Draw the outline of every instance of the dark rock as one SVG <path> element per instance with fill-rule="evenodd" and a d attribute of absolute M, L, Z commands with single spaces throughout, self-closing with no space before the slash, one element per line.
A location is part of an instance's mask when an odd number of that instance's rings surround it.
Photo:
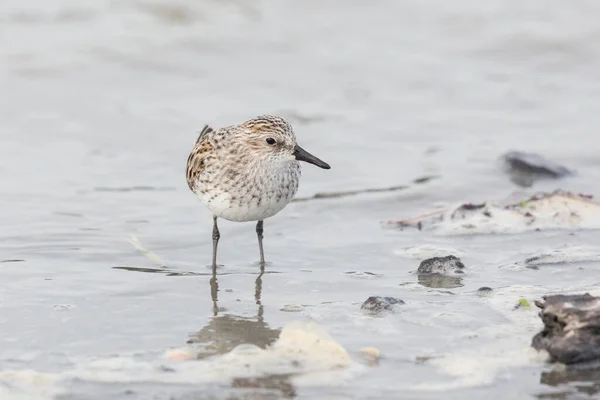
<path fill-rule="evenodd" d="M 449 275 L 462 274 L 465 272 L 463 270 L 465 267 L 461 260 L 458 257 L 451 255 L 443 257 L 434 257 L 429 259 L 423 260 L 420 264 L 418 268 L 418 274 L 436 274 Z"/>
<path fill-rule="evenodd" d="M 463 212 L 480 210 L 484 208 L 486 205 L 486 203 L 477 204 L 469 203 L 464 203 L 454 210 L 451 215 L 451 219 L 454 219 L 458 217 L 462 217 L 464 220 Z"/>
<path fill-rule="evenodd" d="M 544 329 L 533 338 L 532 345 L 535 349 L 548 351 L 552 361 L 567 364 L 572 364 L 600 360 L 600 297 L 594 297 L 587 293 L 583 295 L 556 295 L 543 297 L 544 303 L 538 301 L 534 303 L 543 310 L 539 314 L 544 324 Z"/>
<path fill-rule="evenodd" d="M 493 295 L 493 289 L 489 287 L 482 287 L 477 290 L 476 294 L 481 297 L 489 297 Z"/>
<path fill-rule="evenodd" d="M 565 177 L 573 173 L 567 168 L 552 162 L 536 154 L 517 151 L 510 151 L 503 156 L 511 181 L 519 186 L 526 187 L 530 187 L 537 180 L 547 178 L 551 178 L 555 179 Z"/>
<path fill-rule="evenodd" d="M 391 297 L 371 296 L 362 304 L 361 309 L 374 312 L 379 312 L 385 310 L 391 310 L 396 305 L 405 304 L 403 300 L 397 298 Z"/>
<path fill-rule="evenodd" d="M 424 286 L 432 288 L 455 288 L 463 286 L 461 277 L 464 273 L 465 266 L 459 258 L 452 255 L 442 257 L 435 257 L 428 259 L 422 261 L 417 270 L 419 283 Z"/>

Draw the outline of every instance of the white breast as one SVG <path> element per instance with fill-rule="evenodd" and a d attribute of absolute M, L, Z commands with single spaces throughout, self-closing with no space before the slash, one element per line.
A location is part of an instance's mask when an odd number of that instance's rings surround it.
<path fill-rule="evenodd" d="M 247 176 L 239 185 L 215 184 L 218 180 L 217 178 L 203 185 L 199 185 L 196 194 L 201 201 L 215 216 L 232 221 L 242 222 L 263 220 L 273 216 L 282 210 L 293 198 L 298 188 L 300 173 L 300 166 L 297 162 L 289 164 L 289 168 L 267 171 L 262 171 L 262 175 Z"/>

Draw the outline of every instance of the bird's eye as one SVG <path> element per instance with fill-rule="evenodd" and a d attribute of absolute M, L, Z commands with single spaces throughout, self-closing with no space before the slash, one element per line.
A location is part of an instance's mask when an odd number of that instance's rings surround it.
<path fill-rule="evenodd" d="M 276 142 L 277 141 L 273 138 L 267 138 L 266 141 L 269 145 L 274 145 Z"/>

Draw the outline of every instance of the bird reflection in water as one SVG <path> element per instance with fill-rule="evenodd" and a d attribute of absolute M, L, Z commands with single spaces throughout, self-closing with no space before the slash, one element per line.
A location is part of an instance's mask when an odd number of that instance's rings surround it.
<path fill-rule="evenodd" d="M 262 280 L 264 273 L 264 264 L 255 282 L 255 291 L 254 295 L 257 312 L 255 317 L 244 317 L 228 314 L 223 314 L 218 305 L 218 282 L 216 269 L 213 268 L 212 276 L 209 282 L 211 295 L 213 316 L 205 327 L 191 335 L 187 343 L 198 346 L 198 358 L 204 358 L 218 354 L 224 354 L 241 344 L 252 344 L 264 349 L 278 338 L 281 330 L 270 328 L 263 318 L 264 308 L 261 301 L 262 287 Z M 296 396 L 295 390 L 289 379 L 289 375 L 271 375 L 258 378 L 235 378 L 231 384 L 233 389 L 241 389 L 245 391 L 249 389 L 260 389 L 264 395 L 266 390 L 272 390 L 277 391 L 278 397 L 291 398 Z"/>
<path fill-rule="evenodd" d="M 264 273 L 264 267 L 261 267 L 259 275 L 255 281 L 255 300 L 257 307 L 257 315 L 253 317 L 245 317 L 228 314 L 219 314 L 223 311 L 218 308 L 218 281 L 216 271 L 213 267 L 212 277 L 209 282 L 211 295 L 213 316 L 207 325 L 199 331 L 192 334 L 187 344 L 204 344 L 205 350 L 199 354 L 199 358 L 226 353 L 241 344 L 252 344 L 264 348 L 279 337 L 280 329 L 271 329 L 263 318 L 264 309 L 261 301 L 262 287 L 262 280 Z"/>

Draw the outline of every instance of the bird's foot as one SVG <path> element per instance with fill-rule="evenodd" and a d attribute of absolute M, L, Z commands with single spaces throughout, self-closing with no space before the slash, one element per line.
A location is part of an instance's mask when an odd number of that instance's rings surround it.
<path fill-rule="evenodd" d="M 263 260 L 264 261 L 258 261 L 253 264 L 256 265 L 260 267 L 262 269 L 264 269 L 267 265 L 271 265 L 271 263 Z"/>

